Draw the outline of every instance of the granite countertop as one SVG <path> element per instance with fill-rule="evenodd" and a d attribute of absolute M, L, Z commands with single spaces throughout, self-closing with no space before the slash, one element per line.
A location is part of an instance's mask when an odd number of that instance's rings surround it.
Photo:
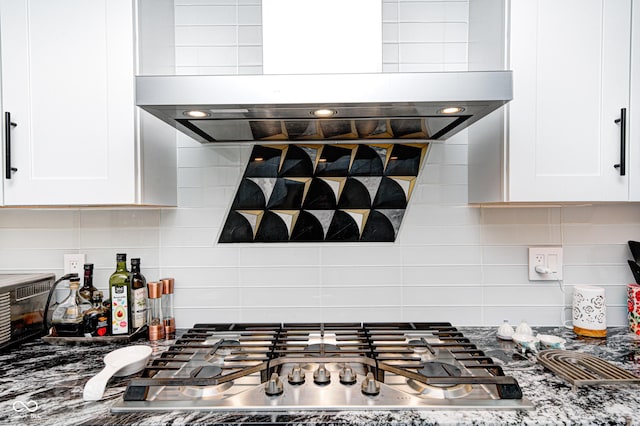
<path fill-rule="evenodd" d="M 444 411 L 353 411 L 326 413 L 304 412 L 253 415 L 244 413 L 180 412 L 111 414 L 110 407 L 120 399 L 130 378 L 115 378 L 110 381 L 104 399 L 98 402 L 83 402 L 82 395 L 84 383 L 103 368 L 103 356 L 120 345 L 50 345 L 39 339 L 0 353 L 0 425 L 37 424 L 57 425 L 72 424 L 219 424 L 223 423 L 340 424 L 524 424 L 640 424 L 640 385 L 587 386 L 575 390 L 567 383 L 535 362 L 533 356 L 526 360 L 514 354 L 514 343 L 496 340 L 494 327 L 459 327 L 459 330 L 497 363 L 503 365 L 505 373 L 516 378 L 526 398 L 533 402 L 535 409 L 528 411 L 492 410 Z M 560 328 L 534 328 L 535 333 L 559 335 L 567 340 L 566 349 L 595 355 L 640 376 L 640 336 L 631 335 L 624 327 L 609 328 L 607 339 L 578 338 L 571 330 Z M 170 342 L 150 343 L 156 357 L 169 346 Z"/>

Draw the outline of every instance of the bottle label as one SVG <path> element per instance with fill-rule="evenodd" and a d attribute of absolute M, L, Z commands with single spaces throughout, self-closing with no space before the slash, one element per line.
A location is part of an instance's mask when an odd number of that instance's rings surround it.
<path fill-rule="evenodd" d="M 112 287 L 112 335 L 124 334 L 128 334 L 129 330 L 129 318 L 128 311 L 129 307 L 128 302 L 128 286 L 125 285 L 121 286 L 116 286 Z"/>
<path fill-rule="evenodd" d="M 146 312 L 147 308 L 146 303 L 145 288 L 141 288 L 132 290 L 132 321 L 133 329 L 136 329 L 144 325 L 146 321 Z"/>
<path fill-rule="evenodd" d="M 98 321 L 96 330 L 95 334 L 98 336 L 103 336 L 107 335 L 108 327 L 108 317 L 106 316 L 100 316 L 99 318 L 98 316 Z"/>

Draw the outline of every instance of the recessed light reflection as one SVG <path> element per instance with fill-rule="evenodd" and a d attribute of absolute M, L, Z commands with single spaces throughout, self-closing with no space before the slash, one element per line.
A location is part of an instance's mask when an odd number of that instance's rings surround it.
<path fill-rule="evenodd" d="M 464 111 L 464 108 L 460 107 L 447 107 L 439 110 L 438 109 L 438 113 L 443 114 L 454 114 L 459 113 Z"/>
<path fill-rule="evenodd" d="M 259 162 L 264 160 L 264 158 L 262 157 L 257 157 L 253 159 L 255 160 L 253 161 Z"/>
<path fill-rule="evenodd" d="M 211 114 L 207 112 L 198 110 L 191 110 L 183 112 L 183 114 L 189 117 L 196 118 L 202 118 L 211 116 Z"/>
<path fill-rule="evenodd" d="M 314 111 L 311 113 L 317 117 L 322 118 L 324 118 L 331 117 L 336 114 L 337 114 L 337 111 L 329 109 L 319 109 Z"/>

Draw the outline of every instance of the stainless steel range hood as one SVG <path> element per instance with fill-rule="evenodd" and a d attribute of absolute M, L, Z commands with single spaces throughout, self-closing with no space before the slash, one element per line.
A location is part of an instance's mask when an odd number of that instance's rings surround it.
<path fill-rule="evenodd" d="M 350 143 L 361 141 L 371 142 L 382 139 L 445 140 L 512 99 L 512 76 L 510 71 L 484 72 L 392 73 L 357 74 L 255 75 L 201 76 L 140 76 L 136 78 L 138 106 L 202 143 L 309 141 L 314 143 L 346 141 Z"/>

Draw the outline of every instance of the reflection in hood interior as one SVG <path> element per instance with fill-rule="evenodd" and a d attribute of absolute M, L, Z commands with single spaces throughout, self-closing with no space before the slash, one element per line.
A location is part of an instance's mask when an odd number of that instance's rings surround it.
<path fill-rule="evenodd" d="M 240 142 L 281 143 L 285 141 L 309 141 L 315 143 L 328 143 L 367 141 L 390 139 L 421 140 L 444 140 L 513 99 L 511 71 L 478 72 L 268 75 L 184 76 L 140 76 L 136 78 L 137 89 L 136 102 L 138 106 L 202 143 L 219 143 Z"/>

